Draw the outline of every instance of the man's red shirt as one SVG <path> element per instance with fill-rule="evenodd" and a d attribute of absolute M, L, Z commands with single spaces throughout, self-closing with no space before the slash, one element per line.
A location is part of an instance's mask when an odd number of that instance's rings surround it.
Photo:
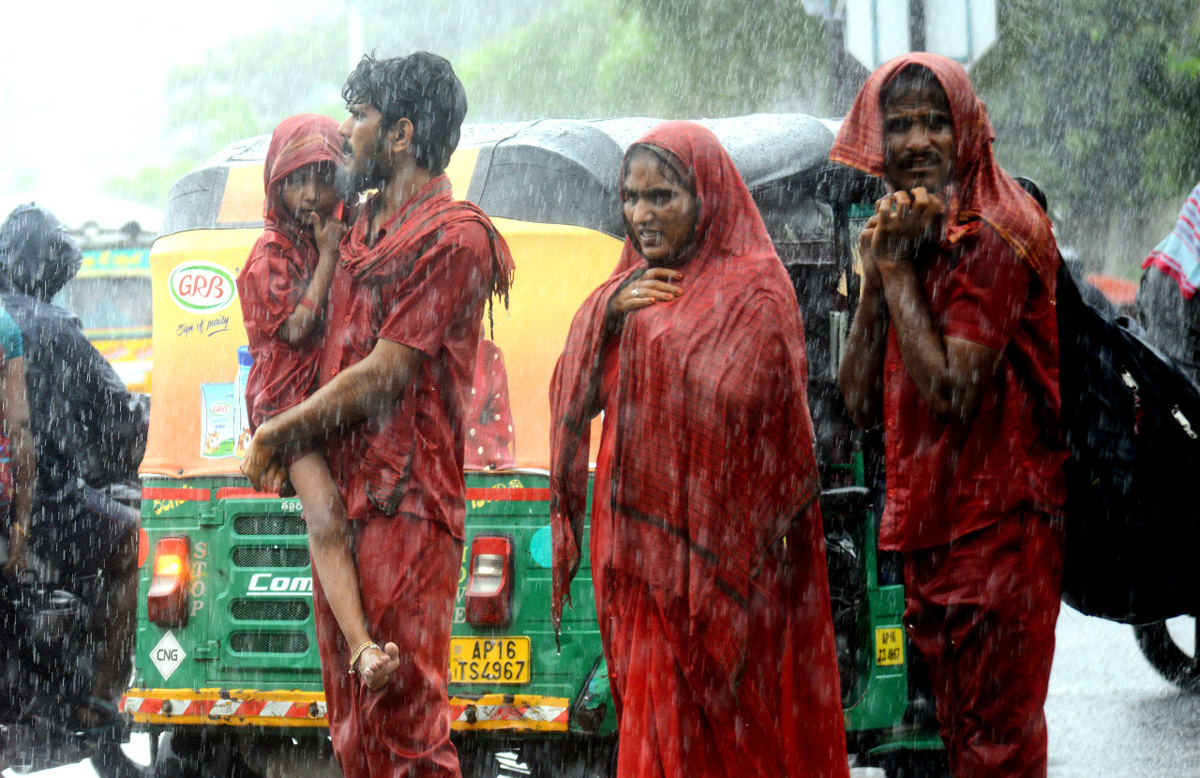
<path fill-rule="evenodd" d="M 940 420 L 922 398 L 903 361 L 893 328 L 889 331 L 884 370 L 884 408 L 887 499 L 881 527 L 880 548 L 907 551 L 938 546 L 993 523 L 1003 515 L 1021 506 L 1060 516 L 1066 499 L 1062 466 L 1068 455 L 1058 430 L 1059 396 L 1057 319 L 1052 294 L 1033 271 L 990 226 L 985 225 L 959 255 L 940 249 L 926 252 L 919 261 L 918 276 L 935 324 L 944 337 L 965 339 L 1003 353 L 995 378 L 983 389 L 978 408 L 966 423 Z"/>
<path fill-rule="evenodd" d="M 464 442 L 463 424 L 471 386 L 484 306 L 492 286 L 494 260 L 488 234 L 481 222 L 463 221 L 450 224 L 420 256 L 392 256 L 358 279 L 339 264 L 330 290 L 327 325 L 320 380 L 323 386 L 341 371 L 365 358 L 381 338 L 416 349 L 426 355 L 417 373 L 409 381 L 390 412 L 344 428 L 324 441 L 326 454 L 351 519 L 382 517 L 401 512 L 443 524 L 456 539 L 464 539 L 465 487 L 462 474 Z M 345 240 L 365 242 L 371 209 L 368 205 Z M 381 228 L 374 245 L 381 245 L 388 230 L 402 228 L 397 221 L 406 211 L 402 209 Z"/>

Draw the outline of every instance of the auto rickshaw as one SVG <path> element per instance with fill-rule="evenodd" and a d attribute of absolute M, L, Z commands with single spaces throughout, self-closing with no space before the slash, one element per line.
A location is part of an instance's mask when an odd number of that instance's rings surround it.
<path fill-rule="evenodd" d="M 57 294 L 54 302 L 79 316 L 86 336 L 114 368 L 129 391 L 149 393 L 151 388 L 152 343 L 151 338 L 151 284 L 149 254 L 154 234 L 143 229 L 134 221 L 117 230 L 90 229 L 74 233 L 83 254 L 79 273 Z"/>
<path fill-rule="evenodd" d="M 253 491 L 237 469 L 248 437 L 244 403 L 247 340 L 233 282 L 262 228 L 262 167 L 269 138 L 259 137 L 231 146 L 174 185 L 150 258 L 154 305 L 155 400 L 142 476 L 144 548 L 140 573 L 135 677 L 121 704 L 136 726 L 149 732 L 160 775 L 264 774 L 279 764 L 310 775 L 330 768 L 327 724 L 311 615 L 311 571 L 299 501 Z M 467 444 L 466 539 L 452 634 L 450 680 L 452 728 L 466 767 L 516 768 L 541 775 L 608 773 L 615 750 L 616 718 L 596 621 L 586 544 L 557 651 L 550 620 L 549 435 L 548 386 L 572 318 L 582 301 L 615 267 L 624 237 L 617 180 L 624 149 L 658 120 L 628 119 L 468 126 L 447 171 L 457 197 L 472 200 L 488 213 L 511 247 L 517 268 L 510 304 L 486 321 Z M 876 525 L 861 442 L 840 405 L 834 378 L 856 294 L 852 246 L 864 220 L 855 206 L 875 198 L 874 181 L 827 161 L 834 125 L 794 113 L 707 120 L 739 166 L 795 285 L 807 327 L 812 411 L 816 422 L 847 733 L 853 756 L 863 764 L 941 747 L 934 736 L 903 725 L 908 699 L 902 585 L 887 580 L 875 550 Z"/>

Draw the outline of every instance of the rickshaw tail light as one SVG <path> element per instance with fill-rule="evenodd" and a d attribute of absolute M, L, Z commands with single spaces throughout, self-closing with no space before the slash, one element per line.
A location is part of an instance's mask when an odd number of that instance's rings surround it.
<path fill-rule="evenodd" d="M 190 544 L 188 538 L 183 536 L 168 536 L 160 539 L 156 544 L 153 576 L 147 596 L 148 620 L 162 627 L 183 627 L 187 625 L 189 608 L 188 587 L 190 580 Z"/>
<path fill-rule="evenodd" d="M 487 627 L 502 627 L 510 624 L 512 611 L 513 571 L 512 540 L 505 536 L 483 535 L 472 539 L 470 558 L 470 569 L 465 598 L 466 622 L 474 626 Z"/>

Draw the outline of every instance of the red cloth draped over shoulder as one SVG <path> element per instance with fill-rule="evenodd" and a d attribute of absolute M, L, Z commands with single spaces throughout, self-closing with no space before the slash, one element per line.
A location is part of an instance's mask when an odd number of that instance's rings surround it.
<path fill-rule="evenodd" d="M 807 400 L 803 327 L 794 293 L 749 192 L 728 155 L 708 129 L 685 121 L 658 125 L 637 142 L 667 151 L 690 173 L 701 208 L 691 253 L 679 269 L 684 275 L 682 297 L 627 314 L 619 333 L 619 375 L 617 384 L 619 415 L 604 422 L 616 425 L 611 493 L 598 486 L 593 499 L 612 501 L 612 569 L 641 580 L 687 607 L 690 635 L 712 655 L 731 682 L 736 682 L 745 657 L 749 588 L 768 546 L 779 540 L 820 493 Z M 576 315 L 552 380 L 551 504 L 554 556 L 552 609 L 556 627 L 579 563 L 587 492 L 590 419 L 595 415 L 602 357 L 610 336 L 604 329 L 605 313 L 613 293 L 649 266 L 628 238 L 615 274 L 591 294 Z"/>
<path fill-rule="evenodd" d="M 453 199 L 450 180 L 444 174 L 433 177 L 380 226 L 373 246 L 367 240 L 371 210 L 382 194 L 370 200 L 340 245 L 339 266 L 329 298 L 333 314 L 323 359 L 321 382 L 328 382 L 341 370 L 367 357 L 381 337 L 423 351 L 427 356 L 392 408 L 326 438 L 326 452 L 352 518 L 405 512 L 444 523 L 455 537 L 462 538 L 464 504 L 462 500 L 463 430 L 485 298 L 498 294 L 506 301 L 515 265 L 507 245 L 484 213 L 474 204 Z"/>
<path fill-rule="evenodd" d="M 453 200 L 451 183 L 445 174 L 440 174 L 422 187 L 388 222 L 386 230 L 373 246 L 368 244 L 366 227 L 370 219 L 359 219 L 340 247 L 340 265 L 359 281 L 372 277 L 377 284 L 405 277 L 411 272 L 415 263 L 427 249 L 439 241 L 444 230 L 454 224 L 473 220 L 484 227 L 491 245 L 494 267 L 490 293 L 501 297 L 507 306 L 507 297 L 514 273 L 514 263 L 507 245 L 482 209 L 472 202 Z"/>
<path fill-rule="evenodd" d="M 1053 296 L 1058 259 L 1050 224 L 1040 207 L 996 161 L 991 147 L 995 137 L 984 103 L 977 97 L 964 69 L 957 62 L 935 54 L 913 53 L 896 57 L 877 69 L 864 84 L 838 133 L 830 152 L 830 159 L 880 178 L 885 174 L 882 92 L 891 79 L 908 65 L 921 65 L 933 73 L 948 97 L 955 138 L 954 182 L 946 193 L 943 244 L 949 250 L 977 234 L 981 220 L 991 226 L 1022 260 L 1027 261 Z"/>
<path fill-rule="evenodd" d="M 264 164 L 264 231 L 254 246 L 238 278 L 237 284 L 254 364 L 247 383 L 247 409 L 253 430 L 264 420 L 297 403 L 315 388 L 319 340 L 314 339 L 293 348 L 276 337 L 280 326 L 291 316 L 304 294 L 320 257 L 310 229 L 286 212 L 280 198 L 280 186 L 289 175 L 308 164 L 327 162 L 336 169 L 342 163 L 341 141 L 336 120 L 318 114 L 301 114 L 284 119 L 273 133 Z"/>
<path fill-rule="evenodd" d="M 480 337 L 467 418 L 466 443 L 464 462 L 465 469 L 482 470 L 509 470 L 515 465 L 513 423 L 507 376 L 503 355 L 498 346 L 486 338 Z"/>

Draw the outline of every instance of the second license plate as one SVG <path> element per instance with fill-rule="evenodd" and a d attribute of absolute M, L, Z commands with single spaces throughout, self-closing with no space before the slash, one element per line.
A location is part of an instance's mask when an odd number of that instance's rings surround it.
<path fill-rule="evenodd" d="M 530 638 L 523 636 L 490 638 L 452 637 L 450 648 L 450 683 L 487 683 L 526 684 L 530 682 Z"/>

